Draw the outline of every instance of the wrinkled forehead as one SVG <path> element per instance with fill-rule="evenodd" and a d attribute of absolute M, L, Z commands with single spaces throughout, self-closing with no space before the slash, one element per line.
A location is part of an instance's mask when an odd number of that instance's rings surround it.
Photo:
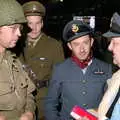
<path fill-rule="evenodd" d="M 116 42 L 120 43 L 120 37 L 112 37 L 112 38 L 108 40 L 111 42 Z"/>

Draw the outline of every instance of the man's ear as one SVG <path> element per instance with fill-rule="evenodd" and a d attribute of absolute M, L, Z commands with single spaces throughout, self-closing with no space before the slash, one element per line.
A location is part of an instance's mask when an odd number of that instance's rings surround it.
<path fill-rule="evenodd" d="M 92 37 L 91 40 L 91 48 L 93 45 L 94 39 Z"/>
<path fill-rule="evenodd" d="M 67 45 L 70 50 L 72 50 L 71 43 L 69 42 L 68 41 Z"/>
<path fill-rule="evenodd" d="M 42 27 L 40 28 L 43 28 L 44 24 L 42 19 L 42 24 L 41 22 L 42 26 L 41 24 Z"/>

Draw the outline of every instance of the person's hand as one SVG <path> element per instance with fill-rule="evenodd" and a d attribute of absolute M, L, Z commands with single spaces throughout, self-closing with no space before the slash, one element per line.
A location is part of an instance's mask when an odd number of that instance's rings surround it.
<path fill-rule="evenodd" d="M 76 120 L 89 120 L 89 117 L 88 119 L 85 115 L 85 117 L 82 117 Z"/>
<path fill-rule="evenodd" d="M 33 113 L 29 112 L 27 112 L 23 114 L 22 115 L 20 118 L 20 120 L 34 120 L 34 118 Z"/>

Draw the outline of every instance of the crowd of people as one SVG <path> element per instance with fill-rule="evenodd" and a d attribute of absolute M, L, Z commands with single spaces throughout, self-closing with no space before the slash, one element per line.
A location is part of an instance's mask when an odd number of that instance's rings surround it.
<path fill-rule="evenodd" d="M 120 85 L 119 76 L 120 72 L 119 69 L 113 73 L 112 65 L 95 57 L 94 54 L 95 31 L 86 23 L 80 20 L 72 20 L 67 23 L 64 28 L 62 37 L 64 42 L 56 40 L 56 39 L 49 36 L 43 32 L 44 22 L 44 18 L 46 14 L 46 10 L 43 4 L 37 1 L 32 1 L 26 2 L 22 5 L 15 0 L 1 0 L 0 3 L 0 72 L 0 120 L 75 120 L 93 120 L 85 116 L 74 117 L 71 112 L 76 105 L 83 109 L 89 113 L 94 115 L 99 120 L 119 120 L 120 116 L 120 100 L 119 96 L 120 90 Z M 102 35 L 107 38 L 110 43 L 107 49 L 112 52 L 113 56 L 113 63 L 120 68 L 120 16 L 117 12 L 112 15 L 110 26 L 110 30 Z M 68 58 L 65 58 L 65 54 L 63 48 L 63 44 L 67 45 L 68 49 L 72 52 Z"/>

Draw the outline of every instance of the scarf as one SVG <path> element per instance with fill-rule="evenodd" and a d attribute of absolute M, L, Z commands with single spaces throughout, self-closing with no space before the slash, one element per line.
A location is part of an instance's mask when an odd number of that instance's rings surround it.
<path fill-rule="evenodd" d="M 76 63 L 81 69 L 83 69 L 88 66 L 88 64 L 92 58 L 92 55 L 88 56 L 88 58 L 86 60 L 82 61 L 79 60 L 76 56 L 72 55 L 71 57 L 72 61 Z"/>

